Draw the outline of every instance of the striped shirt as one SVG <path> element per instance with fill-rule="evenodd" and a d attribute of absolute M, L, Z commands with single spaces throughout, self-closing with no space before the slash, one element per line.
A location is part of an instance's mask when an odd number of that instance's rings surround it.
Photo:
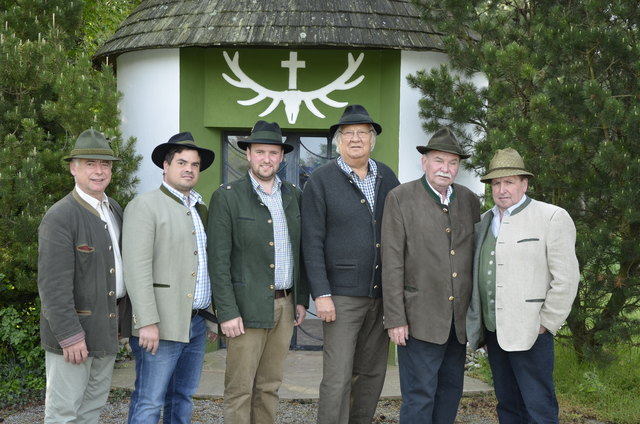
<path fill-rule="evenodd" d="M 282 182 L 276 174 L 271 195 L 266 193 L 258 182 L 254 178 L 250 171 L 249 174 L 254 190 L 258 195 L 263 203 L 268 209 L 271 215 L 273 223 L 275 258 L 275 269 L 274 282 L 276 290 L 288 289 L 292 287 L 293 283 L 293 259 L 291 243 L 285 214 L 282 201 L 281 190 Z"/>
<path fill-rule="evenodd" d="M 199 203 L 203 203 L 201 195 L 194 190 L 190 190 L 189 197 L 189 202 L 187 205 L 187 197 L 163 181 L 163 185 L 189 209 L 195 231 L 197 254 L 197 273 L 193 304 L 192 309 L 206 309 L 210 305 L 212 296 L 210 280 L 208 272 L 206 247 L 207 243 L 207 238 L 203 224 L 195 206 Z"/>
<path fill-rule="evenodd" d="M 372 213 L 374 212 L 375 204 L 375 189 L 377 174 L 377 165 L 372 159 L 368 158 L 368 171 L 363 181 L 361 180 L 354 170 L 339 156 L 337 162 L 342 171 L 350 177 L 354 184 L 358 187 L 365 197 Z"/>

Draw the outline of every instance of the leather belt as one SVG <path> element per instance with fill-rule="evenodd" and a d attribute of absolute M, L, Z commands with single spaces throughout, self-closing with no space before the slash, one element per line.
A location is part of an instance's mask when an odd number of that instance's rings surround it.
<path fill-rule="evenodd" d="M 193 311 L 192 309 L 191 318 L 192 318 L 198 315 L 202 315 L 202 312 L 207 310 L 201 309 L 194 309 Z"/>
<path fill-rule="evenodd" d="M 291 289 L 284 289 L 280 290 L 275 290 L 275 299 L 277 299 L 282 298 L 287 296 L 291 293 Z"/>
<path fill-rule="evenodd" d="M 204 319 L 217 324 L 218 322 L 217 317 L 206 309 L 193 309 L 191 315 L 191 319 L 198 315 L 202 316 Z"/>

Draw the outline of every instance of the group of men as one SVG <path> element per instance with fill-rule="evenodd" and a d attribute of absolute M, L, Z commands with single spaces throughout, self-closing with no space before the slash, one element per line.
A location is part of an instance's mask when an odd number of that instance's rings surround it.
<path fill-rule="evenodd" d="M 189 132 L 180 133 L 154 148 L 151 161 L 164 171 L 160 188 L 134 198 L 124 210 L 106 194 L 116 157 L 102 133 L 92 130 L 83 131 L 67 159 L 76 187 L 46 213 L 39 230 L 39 288 L 42 301 L 41 336 L 46 353 L 47 386 L 44 422 L 96 423 L 108 394 L 119 337 L 129 337 L 136 364 L 136 378 L 129 411 L 129 423 L 172 422 L 191 422 L 192 396 L 198 387 L 207 338 L 213 342 L 221 330 L 227 349 L 224 400 L 224 423 L 273 423 L 293 327 L 304 322 L 311 292 L 323 330 L 323 371 L 318 408 L 318 424 L 371 423 L 384 382 L 390 339 L 397 347 L 402 397 L 401 423 L 453 423 L 462 393 L 467 340 L 473 349 L 486 345 L 494 378 L 500 423 L 557 422 L 558 409 L 553 386 L 553 337 L 568 315 L 579 279 L 573 222 L 565 210 L 525 196 L 531 176 L 515 149 L 498 150 L 481 181 L 490 184 L 495 206 L 481 217 L 478 196 L 454 181 L 463 161 L 468 157 L 449 127 L 438 130 L 424 146 L 418 146 L 424 176 L 401 185 L 391 168 L 370 157 L 382 128 L 361 105 L 350 105 L 329 132 L 340 156 L 315 170 L 303 190 L 277 176 L 280 165 L 293 146 L 284 143 L 279 124 L 259 121 L 238 147 L 245 151 L 249 169 L 244 177 L 216 189 L 207 208 L 194 188 L 201 172 L 213 164 L 215 152 L 197 145 Z"/>

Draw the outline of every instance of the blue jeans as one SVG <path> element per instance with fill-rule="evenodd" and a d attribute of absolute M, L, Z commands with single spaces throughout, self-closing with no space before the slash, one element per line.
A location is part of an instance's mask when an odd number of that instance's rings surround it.
<path fill-rule="evenodd" d="M 528 351 L 505 352 L 499 345 L 497 341 L 496 333 L 487 331 L 486 336 L 488 357 L 493 376 L 496 396 L 498 401 L 497 412 L 501 424 L 558 424 L 558 404 L 556 399 L 553 379 L 554 357 L 554 341 L 553 336 L 549 331 L 539 335 L 535 343 Z"/>
<path fill-rule="evenodd" d="M 190 423 L 192 412 L 192 397 L 195 393 L 199 385 L 206 342 L 206 327 L 204 317 L 196 316 L 191 320 L 190 343 L 185 343 L 161 340 L 155 356 L 139 347 L 139 337 L 131 337 L 130 344 L 135 357 L 136 365 L 136 379 L 129 410 L 128 423 L 154 424 L 159 422 L 161 409 L 164 405 L 163 422 L 172 424 L 181 423 Z"/>

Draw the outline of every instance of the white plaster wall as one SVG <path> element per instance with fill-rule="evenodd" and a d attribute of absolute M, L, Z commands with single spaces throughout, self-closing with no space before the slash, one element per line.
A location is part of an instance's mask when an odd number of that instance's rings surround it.
<path fill-rule="evenodd" d="M 121 129 L 125 138 L 132 136 L 137 138 L 137 152 L 143 156 L 138 173 L 140 181 L 137 187 L 138 194 L 157 188 L 162 180 L 162 170 L 151 162 L 151 153 L 158 144 L 165 142 L 173 135 L 179 132 L 179 105 L 180 95 L 179 49 L 154 49 L 121 54 L 117 59 L 118 89 L 123 95 L 120 105 L 121 113 Z"/>
<path fill-rule="evenodd" d="M 426 134 L 422 128 L 422 121 L 418 115 L 419 109 L 418 103 L 421 97 L 419 90 L 408 86 L 407 76 L 423 69 L 428 70 L 435 68 L 448 61 L 444 53 L 428 52 L 403 51 L 401 55 L 400 84 L 400 113 L 398 178 L 403 183 L 419 178 L 423 175 L 420 156 L 415 147 L 419 145 L 426 145 L 433 133 Z M 480 183 L 479 178 L 472 172 L 461 169 L 455 182 L 465 185 L 478 194 L 484 194 L 484 184 Z M 487 84 L 482 76 L 472 79 L 476 84 L 483 85 Z"/>

